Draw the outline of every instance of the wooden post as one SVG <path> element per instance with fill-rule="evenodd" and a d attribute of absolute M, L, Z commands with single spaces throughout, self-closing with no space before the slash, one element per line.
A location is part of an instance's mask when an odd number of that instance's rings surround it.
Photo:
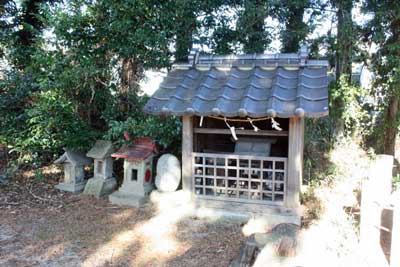
<path fill-rule="evenodd" d="M 192 192 L 193 188 L 192 181 L 193 181 L 192 174 L 192 163 L 193 141 L 193 117 L 189 116 L 183 116 L 182 121 L 183 125 L 182 126 L 182 187 L 185 192 Z"/>
<path fill-rule="evenodd" d="M 396 191 L 393 195 L 394 195 L 393 200 L 394 200 L 393 217 L 393 221 L 391 235 L 392 235 L 391 239 L 390 256 L 390 266 L 393 267 L 400 266 L 400 256 L 398 252 L 400 251 L 400 204 L 399 206 L 400 200 L 400 191 Z"/>
<path fill-rule="evenodd" d="M 304 118 L 293 117 L 289 119 L 288 155 L 287 180 L 286 186 L 285 205 L 286 208 L 298 208 L 300 205 L 300 190 L 302 181 L 303 159 L 304 137 Z"/>
<path fill-rule="evenodd" d="M 362 180 L 361 205 L 360 230 L 360 242 L 364 249 L 371 255 L 375 255 L 375 259 L 384 259 L 380 243 L 381 234 L 380 231 L 383 207 L 391 193 L 392 188 L 391 185 L 393 165 L 393 157 L 389 155 L 377 155 L 375 160 L 372 163 L 371 161 L 368 178 Z"/>

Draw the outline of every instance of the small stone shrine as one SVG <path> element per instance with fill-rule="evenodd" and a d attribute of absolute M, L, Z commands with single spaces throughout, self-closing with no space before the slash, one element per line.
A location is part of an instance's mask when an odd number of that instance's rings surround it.
<path fill-rule="evenodd" d="M 156 151 L 156 144 L 149 139 L 150 138 L 138 138 L 131 144 L 110 155 L 116 158 L 124 158 L 124 177 L 122 185 L 119 190 L 111 194 L 109 197 L 110 202 L 114 204 L 139 207 L 143 205 L 147 202 L 149 194 L 153 190 L 152 175 L 153 161 Z"/>
<path fill-rule="evenodd" d="M 114 190 L 117 184 L 116 180 L 113 176 L 113 160 L 110 155 L 115 151 L 110 141 L 98 140 L 88 153 L 87 152 L 86 156 L 94 159 L 94 176 L 89 179 L 85 187 L 84 194 L 93 195 L 97 197 L 109 194 Z"/>
<path fill-rule="evenodd" d="M 64 168 L 64 181 L 55 186 L 59 190 L 71 192 L 76 193 L 80 192 L 84 189 L 86 182 L 84 178 L 85 177 L 84 170 L 84 166 L 91 164 L 92 160 L 88 158 L 81 152 L 77 151 L 65 150 L 65 153 L 54 162 L 56 164 L 63 164 Z"/>

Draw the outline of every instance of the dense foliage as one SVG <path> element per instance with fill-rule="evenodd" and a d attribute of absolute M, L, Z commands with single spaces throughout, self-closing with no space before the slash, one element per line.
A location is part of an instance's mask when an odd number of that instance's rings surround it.
<path fill-rule="evenodd" d="M 368 14 L 372 17 L 364 27 L 364 39 L 370 44 L 375 43 L 378 47 L 376 53 L 373 54 L 371 61 L 376 77 L 373 92 L 379 96 L 379 106 L 384 110 L 384 118 L 382 123 L 382 127 L 376 129 L 379 133 L 380 138 L 379 140 L 383 145 L 377 147 L 380 152 L 394 155 L 396 139 L 400 120 L 400 62 L 400 6 L 397 1 L 389 0 L 378 1 L 376 0 L 368 0 L 363 4 L 364 12 Z"/>
<path fill-rule="evenodd" d="M 352 11 L 359 6 L 355 0 L 307 0 L 303 1 L 245 0 L 190 1 L 182 0 L 120 0 L 116 1 L 68 0 L 2 0 L 0 8 L 0 143 L 6 144 L 15 157 L 23 157 L 35 161 L 52 159 L 63 147 L 86 150 L 98 138 L 109 139 L 119 144 L 124 143 L 123 134 L 128 133 L 132 136 L 150 136 L 167 150 L 178 151 L 180 139 L 180 120 L 173 117 L 163 118 L 145 114 L 141 111 L 147 97 L 141 92 L 140 84 L 147 69 L 159 70 L 169 68 L 173 62 L 185 60 L 191 48 L 195 46 L 208 53 L 251 53 L 269 51 L 296 52 L 302 43 L 310 44 L 312 57 L 329 59 L 336 81 L 331 84 L 331 118 L 318 122 L 309 121 L 307 140 L 320 140 L 327 143 L 320 149 L 328 149 L 338 135 L 368 135 L 371 131 L 373 113 L 383 118 L 386 126 L 381 128 L 386 133 L 397 135 L 398 121 L 399 73 L 399 8 L 395 1 L 363 1 L 362 12 L 369 16 L 363 21 L 353 21 Z M 352 63 L 370 64 L 377 77 L 375 86 L 371 90 L 361 89 L 352 78 Z M 377 52 L 371 57 L 364 46 L 372 43 L 378 46 Z M 315 32 L 323 24 L 329 24 L 330 28 L 324 33 Z M 282 44 L 277 48 L 273 43 L 278 40 Z M 393 147 L 393 142 L 382 146 Z M 368 99 L 373 99 L 373 106 Z"/>

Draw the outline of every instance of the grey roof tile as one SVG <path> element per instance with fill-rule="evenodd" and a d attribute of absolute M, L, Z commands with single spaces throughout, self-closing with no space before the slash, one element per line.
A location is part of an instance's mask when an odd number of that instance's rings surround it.
<path fill-rule="evenodd" d="M 195 63 L 175 66 L 169 73 L 158 89 L 150 99 L 144 108 L 146 112 L 156 114 L 187 115 L 219 115 L 229 117 L 241 116 L 258 117 L 268 116 L 289 117 L 303 115 L 307 117 L 320 117 L 328 114 L 328 89 L 327 66 L 326 62 L 313 60 L 305 61 L 297 54 L 272 55 L 216 56 L 200 56 Z"/>

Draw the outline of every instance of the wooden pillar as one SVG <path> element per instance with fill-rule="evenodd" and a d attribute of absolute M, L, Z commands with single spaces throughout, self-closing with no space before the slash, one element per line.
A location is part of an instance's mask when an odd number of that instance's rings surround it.
<path fill-rule="evenodd" d="M 391 242 L 390 259 L 390 266 L 393 267 L 400 266 L 400 256 L 398 252 L 400 251 L 400 198 L 400 191 L 398 191 L 394 193 L 394 198 L 393 219 L 392 230 L 391 234 L 392 234 Z"/>
<path fill-rule="evenodd" d="M 286 185 L 285 208 L 296 208 L 300 206 L 300 190 L 302 181 L 303 161 L 304 135 L 304 118 L 294 117 L 289 119 L 288 154 L 287 181 Z"/>
<path fill-rule="evenodd" d="M 392 181 L 393 160 L 393 156 L 387 155 L 377 155 L 374 161 L 371 162 L 368 177 L 362 180 L 361 203 L 360 232 L 360 243 L 365 249 L 377 256 L 382 253 L 380 242 L 381 235 L 380 228 L 382 225 L 382 215 L 383 207 L 386 203 L 388 196 L 390 196 L 392 189 L 391 181 Z"/>
<path fill-rule="evenodd" d="M 188 192 L 192 192 L 193 188 L 192 181 L 193 183 L 192 172 L 192 163 L 193 141 L 193 116 L 183 116 L 182 121 L 183 125 L 182 126 L 182 187 L 184 191 Z"/>

